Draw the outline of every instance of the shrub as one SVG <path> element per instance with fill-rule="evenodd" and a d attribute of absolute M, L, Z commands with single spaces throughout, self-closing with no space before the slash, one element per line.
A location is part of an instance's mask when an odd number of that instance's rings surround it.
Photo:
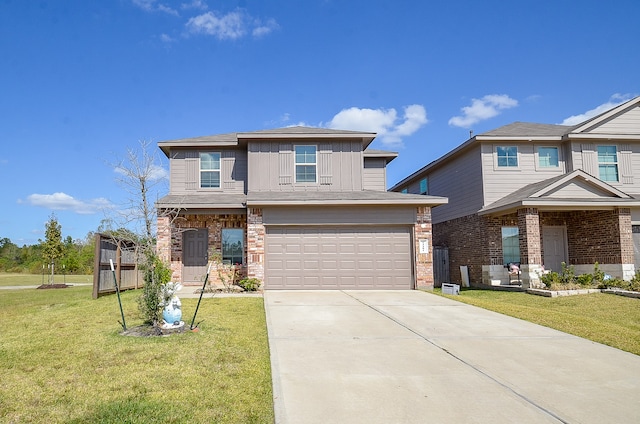
<path fill-rule="evenodd" d="M 172 272 L 170 268 L 155 254 L 149 254 L 147 258 L 147 263 L 140 267 L 143 269 L 143 277 L 145 282 L 142 293 L 138 299 L 138 308 L 145 322 L 154 326 L 158 324 L 161 320 L 162 309 L 160 305 L 162 298 L 161 294 L 163 285 L 170 281 Z"/>
<path fill-rule="evenodd" d="M 237 285 L 241 287 L 246 291 L 256 291 L 260 285 L 260 280 L 256 278 L 244 278 L 237 282 Z"/>

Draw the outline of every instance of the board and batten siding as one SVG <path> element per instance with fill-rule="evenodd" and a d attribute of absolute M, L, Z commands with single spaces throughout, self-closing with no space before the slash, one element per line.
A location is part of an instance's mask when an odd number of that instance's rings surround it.
<path fill-rule="evenodd" d="M 634 169 L 640 169 L 640 147 L 636 143 L 624 142 L 616 142 L 609 140 L 586 142 L 580 143 L 576 142 L 572 143 L 572 161 L 574 169 L 581 169 L 590 175 L 599 178 L 598 158 L 597 149 L 598 146 L 615 146 L 617 153 L 619 182 L 612 181 L 607 183 L 629 194 L 640 193 L 640 184 L 634 176 Z"/>
<path fill-rule="evenodd" d="M 368 158 L 364 157 L 363 182 L 363 190 L 386 191 L 386 160 L 383 158 Z"/>
<path fill-rule="evenodd" d="M 213 189 L 201 189 L 199 186 L 199 150 L 177 150 L 171 152 L 170 167 L 170 194 L 192 194 L 195 192 L 209 192 Z M 220 150 L 206 150 L 221 152 L 221 186 L 219 190 L 230 193 L 244 193 L 246 189 L 247 173 L 247 155 L 245 151 L 241 150 Z"/>
<path fill-rule="evenodd" d="M 363 165 L 362 146 L 361 142 L 343 141 L 326 142 L 325 140 L 306 140 L 298 142 L 289 142 L 263 141 L 249 141 L 248 146 L 248 190 L 253 191 L 355 191 L 363 190 Z M 313 183 L 295 183 L 295 160 L 294 149 L 295 145 L 317 145 L 316 163 L 317 181 Z"/>
<path fill-rule="evenodd" d="M 502 143 L 482 143 L 482 160 L 484 189 L 484 207 L 530 184 L 548 179 L 566 173 L 565 161 L 563 155 L 563 150 L 559 144 L 545 144 L 514 142 L 506 142 Z M 497 146 L 516 146 L 518 150 L 518 167 L 497 167 Z M 538 157 L 537 153 L 538 147 L 558 147 L 559 161 L 559 166 L 555 168 L 540 168 L 538 164 Z"/>
<path fill-rule="evenodd" d="M 483 205 L 482 169 L 480 147 L 474 146 L 458 157 L 428 174 L 429 194 L 439 196 L 444 196 L 449 199 L 448 203 L 432 209 L 433 224 L 476 213 Z"/>

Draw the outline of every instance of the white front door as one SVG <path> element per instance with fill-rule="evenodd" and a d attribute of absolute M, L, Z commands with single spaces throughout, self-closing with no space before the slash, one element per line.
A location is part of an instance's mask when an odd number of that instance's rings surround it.
<path fill-rule="evenodd" d="M 561 263 L 563 262 L 567 263 L 568 261 L 566 227 L 562 226 L 542 226 L 542 241 L 544 254 L 543 261 L 546 270 L 551 270 L 557 272 L 561 272 Z"/>

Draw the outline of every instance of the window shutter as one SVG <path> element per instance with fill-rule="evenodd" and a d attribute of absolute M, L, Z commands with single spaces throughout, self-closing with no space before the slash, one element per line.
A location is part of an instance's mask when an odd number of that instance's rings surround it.
<path fill-rule="evenodd" d="M 221 161 L 221 178 L 222 186 L 224 190 L 232 190 L 235 185 L 232 174 L 235 161 L 235 151 L 223 151 Z"/>
<path fill-rule="evenodd" d="M 620 145 L 619 148 L 618 156 L 620 175 L 621 176 L 620 181 L 624 184 L 633 184 L 632 154 L 631 146 L 627 145 Z"/>
<path fill-rule="evenodd" d="M 279 185 L 293 185 L 293 169 L 294 165 L 293 161 L 292 144 L 280 144 L 279 149 Z"/>
<path fill-rule="evenodd" d="M 319 146 L 318 164 L 319 184 L 322 185 L 332 185 L 332 148 L 331 144 L 324 144 Z"/>
<path fill-rule="evenodd" d="M 593 144 L 582 144 L 581 148 L 582 152 L 582 167 L 585 172 L 593 176 L 597 177 L 599 176 L 598 167 L 597 155 Z"/>
<path fill-rule="evenodd" d="M 185 190 L 195 190 L 198 188 L 199 176 L 199 153 L 196 151 L 186 151 L 185 154 Z"/>

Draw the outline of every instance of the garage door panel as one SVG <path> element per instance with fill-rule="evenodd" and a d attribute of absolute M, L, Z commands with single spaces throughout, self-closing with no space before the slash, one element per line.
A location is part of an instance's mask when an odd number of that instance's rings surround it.
<path fill-rule="evenodd" d="M 374 289 L 378 288 L 395 289 L 412 289 L 412 251 L 409 227 L 319 227 L 267 227 L 265 245 L 265 289 Z"/>

